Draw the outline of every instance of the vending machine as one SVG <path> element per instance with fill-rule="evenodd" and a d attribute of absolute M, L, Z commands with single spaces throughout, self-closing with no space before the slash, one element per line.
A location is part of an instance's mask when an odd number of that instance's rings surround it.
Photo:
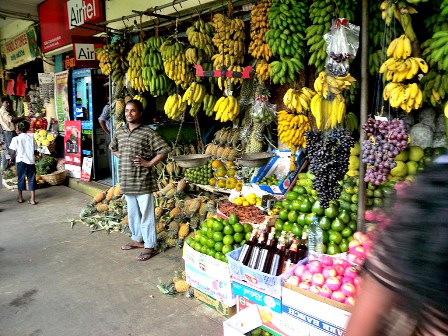
<path fill-rule="evenodd" d="M 82 161 L 85 158 L 90 158 L 92 165 L 92 170 L 90 175 L 93 180 L 104 179 L 110 177 L 110 169 L 108 156 L 109 152 L 107 149 L 107 139 L 103 136 L 98 123 L 98 118 L 105 104 L 108 100 L 108 88 L 104 86 L 108 79 L 102 75 L 97 75 L 94 70 L 87 68 L 82 69 L 73 69 L 72 78 L 73 108 L 74 120 L 81 120 L 81 146 L 80 150 L 82 157 Z"/>

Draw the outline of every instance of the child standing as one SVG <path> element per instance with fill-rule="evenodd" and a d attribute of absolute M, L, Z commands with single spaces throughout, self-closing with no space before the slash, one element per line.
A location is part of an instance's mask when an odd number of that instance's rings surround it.
<path fill-rule="evenodd" d="M 19 195 L 17 200 L 20 204 L 24 202 L 22 192 L 26 190 L 25 175 L 28 179 L 28 189 L 32 193 L 28 203 L 34 205 L 36 204 L 35 198 L 36 180 L 36 171 L 34 155 L 37 149 L 37 145 L 32 134 L 27 134 L 30 127 L 30 125 L 27 121 L 23 121 L 18 124 L 19 135 L 13 138 L 9 147 L 11 154 L 11 158 L 15 158 L 18 178 L 18 193 Z"/>

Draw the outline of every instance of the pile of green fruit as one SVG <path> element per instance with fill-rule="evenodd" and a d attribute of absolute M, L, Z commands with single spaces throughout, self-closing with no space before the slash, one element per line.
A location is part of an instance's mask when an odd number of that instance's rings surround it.
<path fill-rule="evenodd" d="M 196 232 L 194 238 L 187 238 L 186 243 L 198 252 L 208 255 L 224 262 L 227 262 L 226 254 L 244 245 L 245 242 L 250 239 L 252 228 L 250 224 L 240 224 L 236 214 L 231 214 L 228 219 L 225 220 L 220 217 L 211 217 L 203 221 L 200 227 Z"/>
<path fill-rule="evenodd" d="M 184 177 L 186 181 L 193 183 L 208 185 L 210 180 L 213 176 L 212 163 L 210 160 L 208 163 L 200 167 L 192 168 L 187 168 L 184 173 Z"/>
<path fill-rule="evenodd" d="M 279 179 L 274 175 L 269 175 L 271 176 L 266 176 L 261 179 L 258 183 L 259 184 L 265 185 L 269 186 L 276 185 L 280 184 L 281 180 Z M 282 181 L 284 178 L 283 176 Z"/>

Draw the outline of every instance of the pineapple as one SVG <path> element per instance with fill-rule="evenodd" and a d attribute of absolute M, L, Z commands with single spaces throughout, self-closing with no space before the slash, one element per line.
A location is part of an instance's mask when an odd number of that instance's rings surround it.
<path fill-rule="evenodd" d="M 113 196 L 114 198 L 114 193 L 115 189 L 113 186 L 109 188 L 107 192 L 106 197 L 105 196 L 106 201 L 108 201 L 112 200 Z"/>
<path fill-rule="evenodd" d="M 102 202 L 104 200 L 105 196 L 106 196 L 104 192 L 101 192 L 97 193 L 94 197 L 94 201 L 97 203 Z"/>
<path fill-rule="evenodd" d="M 175 283 L 174 282 L 174 287 L 176 291 L 176 292 L 183 293 L 187 291 L 190 287 L 190 286 L 185 280 L 181 279 L 180 279 Z"/>
<path fill-rule="evenodd" d="M 102 203 L 98 203 L 96 206 L 97 211 L 101 213 L 102 212 L 104 212 L 108 210 L 109 208 L 110 207 L 106 204 Z"/>

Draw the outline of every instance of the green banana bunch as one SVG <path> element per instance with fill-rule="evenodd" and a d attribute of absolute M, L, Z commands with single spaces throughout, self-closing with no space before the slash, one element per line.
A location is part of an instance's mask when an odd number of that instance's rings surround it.
<path fill-rule="evenodd" d="M 278 84 L 282 85 L 288 83 L 290 83 L 296 80 L 298 73 L 305 68 L 304 64 L 300 60 L 296 58 L 281 57 L 280 60 L 274 61 L 270 63 L 271 70 L 269 74 L 271 79 L 274 84 Z"/>
<path fill-rule="evenodd" d="M 344 118 L 345 126 L 348 131 L 348 132 L 353 133 L 354 131 L 359 129 L 359 121 L 356 115 L 352 112 L 347 112 L 349 113 L 346 113 Z"/>
<path fill-rule="evenodd" d="M 203 109 L 206 115 L 209 117 L 213 116 L 214 112 L 214 107 L 218 99 L 217 97 L 210 94 L 205 94 L 203 101 Z"/>
<path fill-rule="evenodd" d="M 435 70 L 430 70 L 428 74 L 423 77 L 420 83 L 422 87 L 423 95 L 425 101 L 429 101 L 433 106 L 441 105 L 445 99 L 448 98 L 448 72 L 441 73 Z"/>
<path fill-rule="evenodd" d="M 448 71 L 448 20 L 441 26 L 443 30 L 436 31 L 431 38 L 424 42 L 421 46 L 425 48 L 422 55 L 427 61 L 430 66 L 436 68 L 440 71 Z"/>
<path fill-rule="evenodd" d="M 186 30 L 186 34 L 190 45 L 204 52 L 205 56 L 211 57 L 216 52 L 213 43 L 212 39 L 215 31 L 214 27 L 210 23 L 206 23 L 201 19 L 199 19 L 191 26 Z"/>
<path fill-rule="evenodd" d="M 326 43 L 323 37 L 330 29 L 334 18 L 345 18 L 349 21 L 354 21 L 355 15 L 352 8 L 358 8 L 358 0 L 317 0 L 312 3 L 310 7 L 309 15 L 313 23 L 306 28 L 306 38 L 309 49 L 310 57 L 307 64 L 316 66 L 316 73 L 321 72 L 325 67 L 325 62 L 327 57 L 326 50 Z"/>

